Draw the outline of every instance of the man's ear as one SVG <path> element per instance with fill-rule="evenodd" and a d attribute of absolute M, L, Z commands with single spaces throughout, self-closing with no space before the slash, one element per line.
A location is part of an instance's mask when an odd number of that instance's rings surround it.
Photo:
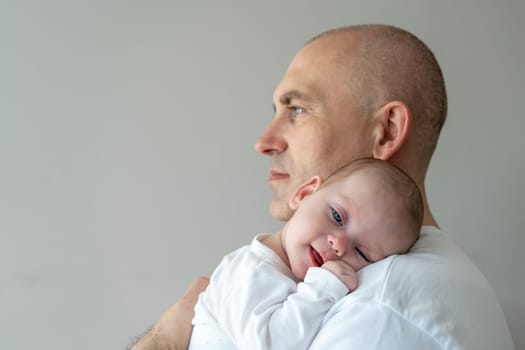
<path fill-rule="evenodd" d="M 289 205 L 291 209 L 295 211 L 300 205 L 303 199 L 307 197 L 319 189 L 323 181 L 320 176 L 314 176 L 306 182 L 297 188 L 292 195 L 289 201 Z"/>
<path fill-rule="evenodd" d="M 388 160 L 399 150 L 406 141 L 411 128 L 411 114 L 410 110 L 406 104 L 400 101 L 391 101 L 380 108 L 376 113 L 374 117 L 376 124 L 374 127 L 374 140 L 373 157 L 379 159 Z"/>

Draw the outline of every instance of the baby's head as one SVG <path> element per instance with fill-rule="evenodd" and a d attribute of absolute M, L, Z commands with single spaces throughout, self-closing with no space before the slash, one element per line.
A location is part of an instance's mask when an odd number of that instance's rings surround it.
<path fill-rule="evenodd" d="M 290 200 L 290 205 L 296 212 L 284 228 L 282 234 L 282 244 L 289 261 L 292 271 L 297 278 L 303 279 L 309 267 L 318 266 L 329 260 L 344 260 L 356 270 L 390 255 L 406 253 L 417 239 L 422 224 L 423 210 L 422 198 L 416 184 L 401 170 L 385 161 L 366 158 L 348 164 L 330 176 L 322 183 L 321 177 L 314 177 L 297 189 Z"/>

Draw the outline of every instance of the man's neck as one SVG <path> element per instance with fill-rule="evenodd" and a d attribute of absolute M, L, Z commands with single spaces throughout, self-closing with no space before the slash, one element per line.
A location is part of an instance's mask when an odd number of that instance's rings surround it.
<path fill-rule="evenodd" d="M 433 216 L 432 212 L 431 212 L 429 207 L 428 202 L 426 195 L 425 187 L 424 186 L 420 186 L 420 190 L 422 197 L 424 210 L 423 221 L 423 225 L 426 226 L 434 226 L 438 228 L 439 228 L 437 222 Z"/>
<path fill-rule="evenodd" d="M 438 225 L 432 214 L 428 208 L 429 207 L 425 207 L 425 210 L 423 220 L 423 225 L 426 226 L 434 226 L 438 228 L 440 227 Z"/>

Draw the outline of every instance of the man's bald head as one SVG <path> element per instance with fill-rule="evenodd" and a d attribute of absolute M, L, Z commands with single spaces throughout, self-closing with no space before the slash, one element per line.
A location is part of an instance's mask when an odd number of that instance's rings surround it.
<path fill-rule="evenodd" d="M 314 45 L 327 45 L 337 51 L 336 60 L 341 66 L 343 74 L 348 74 L 347 82 L 350 86 L 351 96 L 365 116 L 369 116 L 382 106 L 391 101 L 401 101 L 411 110 L 413 126 L 412 130 L 413 144 L 417 146 L 414 153 L 420 168 L 426 171 L 437 142 L 440 131 L 445 121 L 447 112 L 447 99 L 443 76 L 438 63 L 430 49 L 420 40 L 411 33 L 396 27 L 384 25 L 359 25 L 339 28 L 325 32 L 311 39 L 305 46 Z"/>

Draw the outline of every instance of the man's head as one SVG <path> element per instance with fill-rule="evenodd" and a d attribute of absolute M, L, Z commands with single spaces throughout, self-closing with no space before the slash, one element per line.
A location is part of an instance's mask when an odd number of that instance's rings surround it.
<path fill-rule="evenodd" d="M 272 160 L 269 183 L 273 193 L 271 212 L 275 218 L 286 220 L 291 216 L 292 212 L 287 203 L 295 188 L 313 176 L 319 175 L 324 179 L 343 165 L 357 158 L 372 157 L 391 161 L 405 171 L 422 187 L 427 169 L 446 115 L 446 93 L 440 68 L 431 51 L 418 39 L 408 32 L 391 26 L 374 25 L 340 28 L 324 33 L 310 40 L 295 56 L 274 93 L 275 117 L 256 143 L 256 149 L 259 153 L 270 156 Z"/>
<path fill-rule="evenodd" d="M 281 232 L 281 241 L 290 267 L 296 278 L 303 279 L 308 268 L 322 266 L 326 261 L 341 260 L 347 263 L 356 271 L 372 263 L 391 255 L 405 253 L 413 244 L 419 235 L 423 216 L 423 207 L 421 195 L 416 184 L 401 170 L 385 161 L 371 158 L 355 160 L 332 174 L 324 183 L 320 177 L 316 176 L 299 186 L 290 199 L 290 207 L 297 210 Z"/>

